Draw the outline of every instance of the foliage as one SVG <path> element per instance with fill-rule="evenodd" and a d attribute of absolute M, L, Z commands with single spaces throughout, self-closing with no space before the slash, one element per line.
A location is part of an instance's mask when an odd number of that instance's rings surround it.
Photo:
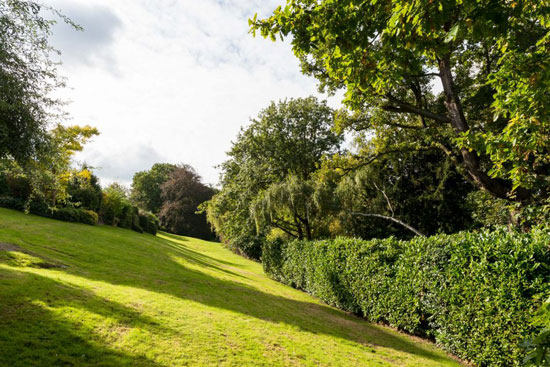
<path fill-rule="evenodd" d="M 156 214 L 160 212 L 163 202 L 161 196 L 161 186 L 169 180 L 171 174 L 177 167 L 176 165 L 165 163 L 158 163 L 153 165 L 150 170 L 134 173 L 131 191 L 131 199 L 138 207 Z"/>
<path fill-rule="evenodd" d="M 101 208 L 99 214 L 104 224 L 117 226 L 134 230 L 141 233 L 144 230 L 139 226 L 140 220 L 138 214 L 139 211 L 137 207 L 133 206 L 128 199 L 128 190 L 123 186 L 115 182 L 107 187 L 103 192 L 103 196 L 101 204 Z"/>
<path fill-rule="evenodd" d="M 550 366 L 550 297 L 542 305 L 532 321 L 533 326 L 541 329 L 537 335 L 530 339 L 525 341 L 523 345 L 526 351 L 526 356 L 524 360 L 526 366 L 539 367 Z"/>
<path fill-rule="evenodd" d="M 153 214 L 149 212 L 139 211 L 138 216 L 139 214 L 139 225 L 143 230 L 145 232 L 154 235 L 156 235 L 160 225 L 159 219 Z"/>
<path fill-rule="evenodd" d="M 82 151 L 86 143 L 99 134 L 98 129 L 88 126 L 68 126 L 58 125 L 48 133 L 48 139 L 47 148 L 43 150 L 38 159 L 22 167 L 23 171 L 28 176 L 33 187 L 33 196 L 43 197 L 46 201 L 50 201 L 52 207 L 55 207 L 58 201 L 66 202 L 68 198 L 67 187 L 72 174 L 73 169 L 71 168 L 72 158 L 76 152 Z"/>
<path fill-rule="evenodd" d="M 426 235 L 432 235 L 438 233 L 452 233 L 471 228 L 472 224 L 471 208 L 464 203 L 464 197 L 476 189 L 460 175 L 446 156 L 437 150 L 423 151 L 382 157 L 368 165 L 343 172 L 347 174 L 340 180 L 336 192 L 338 200 L 340 221 L 344 228 L 344 234 L 365 239 L 395 236 L 402 238 L 409 238 L 415 234 L 405 227 L 387 219 L 362 216 L 356 214 L 381 214 L 388 218 L 397 218 Z M 343 164 L 334 159 L 326 164 Z"/>
<path fill-rule="evenodd" d="M 313 176 L 325 154 L 336 153 L 343 138 L 333 131 L 333 111 L 323 102 L 319 102 L 314 96 L 309 98 L 291 99 L 272 104 L 260 112 L 247 128 L 242 130 L 229 153 L 230 159 L 222 164 L 222 189 L 206 206 L 207 218 L 223 241 L 231 248 L 254 258 L 258 258 L 261 250 L 261 241 L 274 227 L 284 231 L 291 237 L 312 236 L 322 230 L 315 228 L 316 219 L 313 212 L 305 213 L 314 206 L 309 206 L 312 194 Z M 299 198 L 300 203 L 292 202 L 293 198 Z"/>
<path fill-rule="evenodd" d="M 96 225 L 98 222 L 98 215 L 96 212 L 89 210 L 73 208 L 55 208 L 51 213 L 50 217 L 53 219 L 69 222 L 75 222 L 87 224 L 92 225 Z"/>
<path fill-rule="evenodd" d="M 211 199 L 215 192 L 214 189 L 202 183 L 201 178 L 191 166 L 185 165 L 180 165 L 173 169 L 169 176 L 169 178 L 161 187 L 161 195 L 162 205 L 159 216 L 163 227 L 172 233 L 205 239 L 212 239 L 213 235 L 208 224 L 204 213 L 197 213 L 199 205 Z"/>
<path fill-rule="evenodd" d="M 326 226 L 324 206 L 331 193 L 330 188 L 313 180 L 303 181 L 292 175 L 281 182 L 272 184 L 257 196 L 251 207 L 251 212 L 256 223 L 257 231 L 260 232 L 262 227 L 273 227 L 280 230 L 291 238 L 306 239 L 310 240 L 313 238 L 328 234 Z"/>
<path fill-rule="evenodd" d="M 101 206 L 102 194 L 102 190 L 97 176 L 93 174 L 90 168 L 84 165 L 80 170 L 72 174 L 68 182 L 67 187 L 68 201 L 74 206 L 99 212 Z"/>
<path fill-rule="evenodd" d="M 0 207 L 5 208 L 23 211 L 25 207 L 25 201 L 21 199 L 15 197 L 7 196 L 4 196 L 0 197 Z"/>
<path fill-rule="evenodd" d="M 470 360 L 480 366 L 503 366 L 518 365 L 524 356 L 520 344 L 522 340 L 533 335 L 535 328 L 527 322 L 538 306 L 540 297 L 549 294 L 550 271 L 547 265 L 550 260 L 550 230 L 538 229 L 522 234 L 499 229 L 495 231 L 463 232 L 453 235 L 440 235 L 432 237 L 416 237 L 408 242 L 392 238 L 367 241 L 343 238 L 321 241 L 296 241 L 286 244 L 280 241 L 266 244 L 262 256 L 265 271 L 277 280 L 308 292 L 335 306 L 361 315 L 372 321 L 383 322 L 412 333 L 434 337 L 437 342 L 459 357 Z"/>
<path fill-rule="evenodd" d="M 69 19 L 54 9 L 35 1 L 23 0 L 0 1 L 0 159 L 11 158 L 22 164 L 29 158 L 37 158 L 47 139 L 46 131 L 49 123 L 62 117 L 61 108 L 63 104 L 51 96 L 52 92 L 64 85 L 64 80 L 57 75 L 56 64 L 50 57 L 57 52 L 47 43 L 55 20 L 48 20 L 47 13 L 52 13 L 75 28 L 81 29 Z"/>
<path fill-rule="evenodd" d="M 295 55 L 301 60 L 303 72 L 318 78 L 321 88 L 346 90 L 346 103 L 355 112 L 350 116 L 343 116 L 343 126 L 365 129 L 386 141 L 375 154 L 423 148 L 440 148 L 452 157 L 460 172 L 495 197 L 524 202 L 543 199 L 549 195 L 549 158 L 550 97 L 548 93 L 550 54 L 549 49 L 550 5 L 548 1 L 530 0 L 520 1 L 394 0 L 388 1 L 352 0 L 287 0 L 286 6 L 277 8 L 267 19 L 250 19 L 251 31 L 272 39 L 290 37 Z M 441 81 L 441 92 L 433 88 L 433 81 Z"/>

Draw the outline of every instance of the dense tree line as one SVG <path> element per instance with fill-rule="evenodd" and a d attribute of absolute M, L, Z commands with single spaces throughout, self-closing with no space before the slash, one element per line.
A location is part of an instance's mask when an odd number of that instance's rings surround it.
<path fill-rule="evenodd" d="M 398 155 L 388 155 L 361 167 L 358 157 L 342 149 L 343 137 L 335 131 L 335 111 L 313 97 L 304 99 L 294 99 L 273 103 L 259 114 L 248 127 L 242 130 L 229 153 L 230 159 L 222 164 L 222 188 L 205 207 L 209 220 L 222 240 L 235 250 L 248 256 L 259 259 L 262 245 L 266 240 L 278 237 L 286 240 L 324 238 L 342 235 L 369 238 L 395 236 L 406 238 L 419 234 L 451 233 L 475 226 L 473 217 L 474 207 L 464 199 L 476 189 L 459 174 L 449 157 L 434 149 Z M 362 153 L 372 148 L 372 141 L 358 135 L 356 144 L 361 144 Z"/>
<path fill-rule="evenodd" d="M 201 204 L 211 199 L 215 192 L 213 188 L 203 183 L 201 178 L 191 166 L 184 164 L 177 165 L 165 163 L 158 163 L 153 165 L 150 170 L 138 172 L 134 175 L 132 185 L 130 198 L 138 207 L 151 212 L 158 216 L 162 228 L 172 233 L 205 239 L 215 239 L 214 235 L 206 221 L 206 214 L 198 212 Z"/>

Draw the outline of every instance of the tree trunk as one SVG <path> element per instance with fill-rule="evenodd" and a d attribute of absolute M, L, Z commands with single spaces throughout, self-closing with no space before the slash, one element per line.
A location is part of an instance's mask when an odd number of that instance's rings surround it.
<path fill-rule="evenodd" d="M 512 187 L 510 183 L 505 180 L 490 177 L 486 172 L 481 169 L 479 157 L 476 151 L 462 148 L 461 153 L 465 166 L 469 174 L 477 185 L 484 190 L 496 197 L 508 200 L 523 201 L 527 200 L 530 196 L 530 192 L 519 187 L 512 195 Z M 463 110 L 459 97 L 456 93 L 451 70 L 450 55 L 447 55 L 439 60 L 439 69 L 444 93 L 446 97 L 445 105 L 447 109 L 451 124 L 454 129 L 458 134 L 469 131 L 469 127 L 466 119 Z"/>

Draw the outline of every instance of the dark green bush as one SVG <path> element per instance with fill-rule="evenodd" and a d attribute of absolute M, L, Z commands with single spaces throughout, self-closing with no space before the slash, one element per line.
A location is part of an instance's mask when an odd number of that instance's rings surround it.
<path fill-rule="evenodd" d="M 6 197 L 0 197 L 0 207 L 22 211 L 23 211 L 25 206 L 25 202 L 24 200 L 8 196 L 4 196 Z"/>
<path fill-rule="evenodd" d="M 28 208 L 30 213 L 36 215 L 46 217 L 53 218 L 53 215 L 52 210 L 48 204 L 44 201 L 40 199 L 34 199 L 29 203 L 29 207 Z"/>
<path fill-rule="evenodd" d="M 139 212 L 138 217 L 139 215 L 139 224 L 141 228 L 142 228 L 144 232 L 156 235 L 157 232 L 159 227 L 159 219 L 153 214 L 149 212 Z"/>
<path fill-rule="evenodd" d="M 372 321 L 383 322 L 412 333 L 431 337 L 457 356 L 472 361 L 479 366 L 512 366 L 521 364 L 525 353 L 519 344 L 527 338 L 533 336 L 538 329 L 528 322 L 543 298 L 550 294 L 550 229 L 537 229 L 528 234 L 513 233 L 500 229 L 493 232 L 485 231 L 428 237 L 418 237 L 408 242 L 390 239 L 366 241 L 342 238 L 317 242 L 295 241 L 287 244 L 272 242 L 264 245 L 262 257 L 265 271 L 275 279 L 313 294 L 331 305 L 359 314 Z"/>
<path fill-rule="evenodd" d="M 98 222 L 98 214 L 90 210 L 81 209 L 73 208 L 55 208 L 51 213 L 51 218 L 63 221 L 80 223 L 92 225 L 96 225 Z"/>

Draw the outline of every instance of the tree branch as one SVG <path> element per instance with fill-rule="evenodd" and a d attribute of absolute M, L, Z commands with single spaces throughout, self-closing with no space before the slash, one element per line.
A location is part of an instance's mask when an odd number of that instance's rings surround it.
<path fill-rule="evenodd" d="M 414 114 L 430 119 L 443 123 L 450 123 L 451 121 L 447 116 L 434 113 L 423 109 L 402 101 L 392 96 L 389 93 L 385 96 L 391 104 L 389 105 L 384 105 L 380 107 L 386 111 L 400 113 L 407 113 Z"/>
<path fill-rule="evenodd" d="M 404 222 L 400 220 L 395 218 L 377 214 L 363 213 L 358 212 L 348 211 L 349 214 L 354 215 L 368 217 L 374 217 L 389 220 L 394 222 L 408 229 L 413 232 L 417 235 L 420 236 L 425 236 L 421 232 Z"/>
<path fill-rule="evenodd" d="M 376 184 L 376 183 L 373 182 L 374 187 L 380 192 L 381 192 L 386 200 L 387 204 L 388 204 L 388 208 L 389 208 L 392 214 L 392 219 L 395 215 L 393 208 L 389 199 L 385 192 L 386 191 L 381 190 Z"/>

